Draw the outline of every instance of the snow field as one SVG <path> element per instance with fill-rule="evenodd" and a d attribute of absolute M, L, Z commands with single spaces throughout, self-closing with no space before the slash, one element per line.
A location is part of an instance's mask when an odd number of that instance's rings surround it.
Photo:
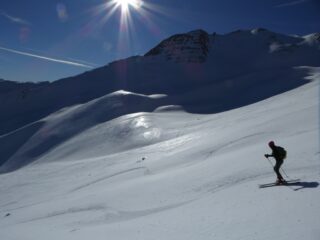
<path fill-rule="evenodd" d="M 179 111 L 128 114 L 111 120 L 91 124 L 93 120 L 86 115 L 90 126 L 83 131 L 68 138 L 30 164 L 16 171 L 0 175 L 0 238 L 9 240 L 62 239 L 192 239 L 266 239 L 292 240 L 299 239 L 318 240 L 320 236 L 318 199 L 319 195 L 319 83 L 315 76 L 315 81 L 288 92 L 245 107 L 222 113 L 209 115 L 191 114 Z M 270 152 L 266 144 L 271 139 L 288 150 L 288 156 L 283 167 L 291 178 L 301 178 L 301 184 L 259 189 L 258 184 L 272 182 L 276 179 L 271 166 L 262 154 Z M 58 120 L 68 128 L 74 123 L 66 115 L 48 117 L 39 131 L 47 129 Z M 38 141 L 36 134 L 25 148 L 32 148 L 32 141 Z"/>

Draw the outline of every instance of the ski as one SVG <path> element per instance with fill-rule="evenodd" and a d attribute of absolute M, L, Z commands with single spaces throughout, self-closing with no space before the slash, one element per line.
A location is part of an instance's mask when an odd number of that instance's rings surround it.
<path fill-rule="evenodd" d="M 260 183 L 259 188 L 264 188 L 276 186 L 287 186 L 291 184 L 299 183 L 300 181 L 300 179 L 294 179 L 290 180 L 287 180 L 287 181 L 280 184 L 274 182 L 274 183 L 261 184 Z"/>

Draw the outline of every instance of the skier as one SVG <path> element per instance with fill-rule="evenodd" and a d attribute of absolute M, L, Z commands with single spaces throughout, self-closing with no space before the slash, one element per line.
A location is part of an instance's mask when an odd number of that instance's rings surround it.
<path fill-rule="evenodd" d="M 277 179 L 276 184 L 281 184 L 286 183 L 286 182 L 280 173 L 280 168 L 283 163 L 283 161 L 286 157 L 286 152 L 283 147 L 277 146 L 275 145 L 274 141 L 270 141 L 268 144 L 269 146 L 272 150 L 272 154 L 265 154 L 266 159 L 267 158 L 270 157 L 274 157 L 276 161 L 276 163 L 274 167 L 274 170 L 277 176 Z"/>

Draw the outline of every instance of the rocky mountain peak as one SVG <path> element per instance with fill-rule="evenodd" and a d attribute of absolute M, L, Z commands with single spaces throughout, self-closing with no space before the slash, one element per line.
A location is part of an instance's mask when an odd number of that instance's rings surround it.
<path fill-rule="evenodd" d="M 199 30 L 192 31 L 185 34 L 178 34 L 174 35 L 163 41 L 158 45 L 145 54 L 145 56 L 152 56 L 163 55 L 168 60 L 176 62 L 185 63 L 198 63 L 205 62 L 207 55 L 209 51 L 209 46 L 210 38 L 208 33 L 200 29 Z"/>

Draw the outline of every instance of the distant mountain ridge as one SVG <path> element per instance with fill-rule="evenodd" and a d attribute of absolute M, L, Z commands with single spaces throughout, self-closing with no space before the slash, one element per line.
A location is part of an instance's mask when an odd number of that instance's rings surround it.
<path fill-rule="evenodd" d="M 13 91 L 21 90 L 21 91 L 29 89 L 33 89 L 37 88 L 42 87 L 45 85 L 49 84 L 49 82 L 45 82 L 33 83 L 30 82 L 22 83 L 11 81 L 0 79 L 0 94 L 7 94 Z"/>
<path fill-rule="evenodd" d="M 283 35 L 263 29 L 254 29 L 252 30 L 240 30 L 225 35 L 215 34 L 209 34 L 202 30 L 196 30 L 188 33 L 175 35 L 165 40 L 142 56 L 137 56 L 121 60 L 79 75 L 59 80 L 51 83 L 29 84 L 18 84 L 6 81 L 0 83 L 0 135 L 8 133 L 40 119 L 64 107 L 87 102 L 94 99 L 119 90 L 123 90 L 140 94 L 167 94 L 166 103 L 170 105 L 180 105 L 187 111 L 209 113 L 223 111 L 255 102 L 291 89 L 305 83 L 304 77 L 308 76 L 307 70 L 295 67 L 304 66 L 320 66 L 319 33 L 311 34 L 304 37 Z M 207 91 L 206 97 L 200 92 Z"/>

